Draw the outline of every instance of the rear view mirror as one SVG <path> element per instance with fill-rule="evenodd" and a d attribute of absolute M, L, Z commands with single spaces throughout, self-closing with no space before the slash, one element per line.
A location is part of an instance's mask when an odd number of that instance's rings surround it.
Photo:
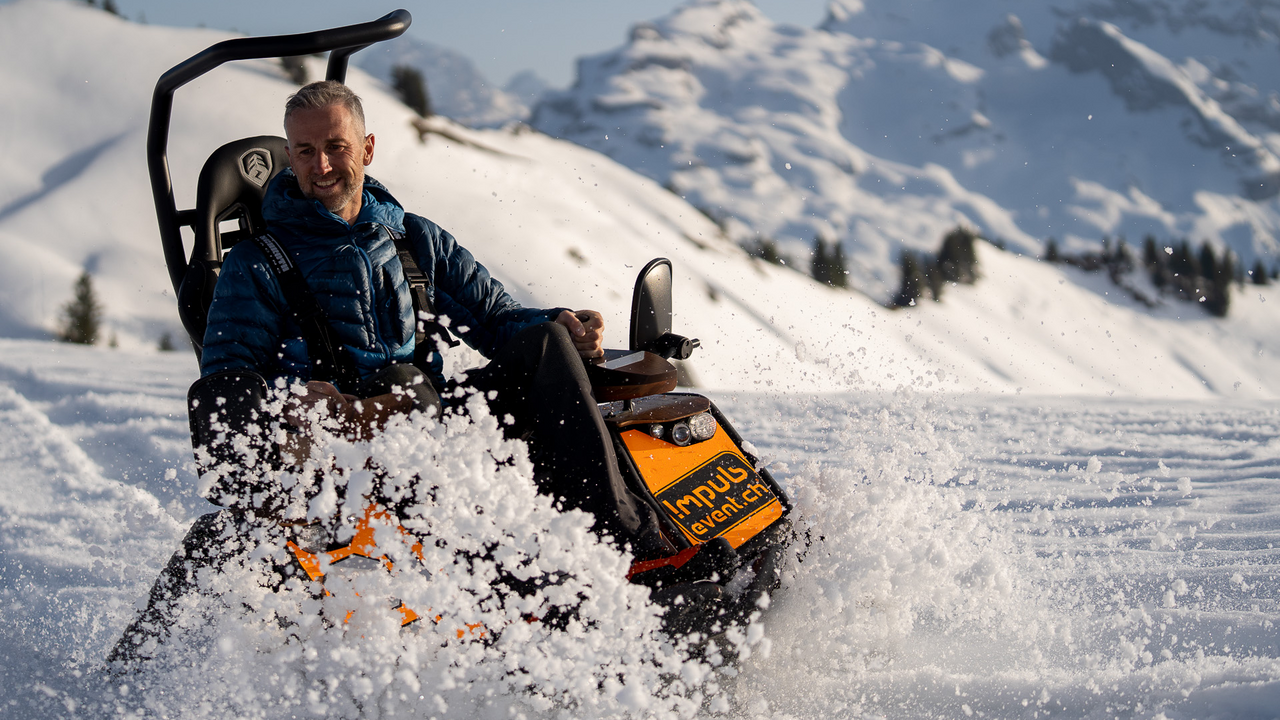
<path fill-rule="evenodd" d="M 672 269 L 670 261 L 665 258 L 658 258 L 649 262 L 639 274 L 634 290 L 631 317 L 630 351 L 644 350 L 657 351 L 658 340 L 671 332 L 672 316 Z"/>
<path fill-rule="evenodd" d="M 638 276 L 633 296 L 630 344 L 630 351 L 649 351 L 667 359 L 685 360 L 700 343 L 697 339 L 691 339 L 672 333 L 672 266 L 668 259 L 658 258 L 649 262 Z"/>

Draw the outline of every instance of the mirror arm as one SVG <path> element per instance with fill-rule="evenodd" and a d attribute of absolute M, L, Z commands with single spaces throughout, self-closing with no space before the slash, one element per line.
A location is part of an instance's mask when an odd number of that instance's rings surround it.
<path fill-rule="evenodd" d="M 694 349 L 700 347 L 700 341 L 668 332 L 653 342 L 652 351 L 666 359 L 686 360 L 690 357 Z"/>

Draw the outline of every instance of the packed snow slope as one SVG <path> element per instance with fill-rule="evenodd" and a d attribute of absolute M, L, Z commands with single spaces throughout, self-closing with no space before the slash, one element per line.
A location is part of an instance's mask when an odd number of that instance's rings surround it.
<path fill-rule="evenodd" d="M 923 379 L 932 390 L 1199 397 L 1274 397 L 1280 394 L 1280 295 L 1266 288 L 1235 293 L 1230 318 L 1212 321 L 1194 305 L 1174 303 L 1151 310 L 1135 304 L 1103 279 L 981 245 L 979 286 L 948 288 L 942 302 L 891 312 L 866 295 L 821 286 L 800 273 L 749 258 L 721 229 L 676 195 L 597 152 L 524 129 L 471 131 L 437 118 L 422 144 L 409 112 L 379 83 L 353 69 L 349 82 L 364 98 L 378 150 L 369 173 L 388 185 L 404 205 L 444 225 L 477 255 L 521 302 L 535 306 L 593 307 L 604 312 L 614 343 L 624 344 L 632 285 L 639 269 L 654 256 L 675 262 L 675 331 L 703 340 L 689 365 L 691 379 L 705 387 L 778 390 L 891 389 Z M 124 348 L 153 347 L 164 331 L 182 337 L 156 231 L 145 164 L 145 138 L 152 83 L 167 69 L 227 35 L 211 31 L 136 25 L 76 2 L 24 0 L 0 6 L 0 88 L 5 94 L 0 186 L 0 336 L 48 338 L 80 272 L 90 270 L 106 309 L 104 336 L 116 336 Z M 276 61 L 229 65 L 177 91 L 169 153 L 179 207 L 191 207 L 198 170 L 211 151 L 226 141 L 258 134 L 279 134 L 282 103 L 293 88 Z M 900 225 L 934 222 L 918 209 L 865 199 Z M 935 238 L 950 220 L 922 229 L 917 237 Z"/>
<path fill-rule="evenodd" d="M 1272 402 L 979 397 L 926 393 L 716 394 L 717 403 L 763 454 L 796 503 L 795 521 L 817 541 L 800 562 L 791 557 L 768 612 L 739 638 L 750 654 L 733 666 L 684 657 L 658 637 L 638 587 L 618 583 L 626 561 L 593 541 L 580 516 L 556 514 L 534 497 L 526 459 L 490 425 L 397 429 L 367 448 L 387 468 L 413 467 L 441 489 L 431 516 L 450 544 L 503 532 L 504 555 L 528 552 L 530 527 L 540 539 L 542 569 L 562 571 L 593 600 L 582 612 L 596 627 L 560 633 L 520 623 L 492 644 L 443 640 L 427 627 L 404 633 L 385 624 L 387 597 L 432 597 L 453 616 L 472 610 L 455 587 L 466 573 L 437 573 L 425 588 L 420 574 L 362 573 L 357 625 L 319 622 L 324 609 L 296 589 L 272 593 L 243 570 L 207 579 L 223 600 L 185 629 L 204 642 L 172 643 L 166 660 L 138 676 L 103 676 L 100 665 L 194 517 L 213 509 L 196 496 L 183 395 L 196 370 L 184 355 L 0 339 L 0 653 L 0 714 L 7 718 L 498 718 L 1026 718 L 1272 719 L 1280 706 L 1280 512 L 1280 417 Z M 336 460 L 363 470 L 360 447 L 347 444 Z"/>
<path fill-rule="evenodd" d="M 1049 236 L 1073 249 L 1098 245 L 1103 236 L 1205 241 L 1229 248 L 1251 265 L 1257 257 L 1274 266 L 1280 225 L 1280 75 L 1277 71 L 1280 13 L 1275 3 L 1246 1 L 1064 0 L 1014 4 L 1005 0 L 832 0 L 826 20 L 814 29 L 775 24 L 747 0 L 692 0 L 662 19 L 636 24 L 624 47 L 580 60 L 574 87 L 546 95 L 530 121 L 539 130 L 589 146 L 670 187 L 723 223 L 736 240 L 775 239 L 803 265 L 816 236 L 842 242 L 858 284 L 882 299 L 897 289 L 895 267 L 901 247 L 935 251 L 945 230 L 962 223 L 1022 251 L 1037 251 Z"/>

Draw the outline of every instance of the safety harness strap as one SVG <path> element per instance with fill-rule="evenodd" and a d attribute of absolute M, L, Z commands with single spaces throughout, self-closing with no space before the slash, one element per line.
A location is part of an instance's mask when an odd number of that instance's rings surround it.
<path fill-rule="evenodd" d="M 354 363 L 346 349 L 338 340 L 327 317 L 309 287 L 301 271 L 277 240 L 267 232 L 253 238 L 266 257 L 278 280 L 292 317 L 301 329 L 311 363 L 312 379 L 331 382 L 348 391 L 355 386 L 359 379 Z"/>
<path fill-rule="evenodd" d="M 427 277 L 415 260 L 409 241 L 404 234 L 393 229 L 388 228 L 402 266 L 405 278 L 410 287 L 413 305 L 415 322 L 415 341 L 414 364 L 420 368 L 425 368 L 430 354 L 436 350 L 438 342 L 442 342 L 449 347 L 457 347 L 460 343 L 451 336 L 446 327 L 438 321 L 427 290 L 429 282 Z"/>

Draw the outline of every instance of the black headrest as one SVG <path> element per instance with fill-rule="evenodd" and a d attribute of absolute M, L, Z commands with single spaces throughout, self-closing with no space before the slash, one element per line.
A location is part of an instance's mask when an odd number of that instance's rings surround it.
<path fill-rule="evenodd" d="M 261 205 L 268 182 L 288 165 L 285 139 L 272 136 L 260 136 L 231 142 L 217 149 L 206 162 L 198 178 L 194 231 L 195 239 L 187 269 L 178 291 L 179 315 L 199 357 L 202 353 L 203 337 L 207 321 L 207 313 L 218 277 L 223 256 L 235 243 L 265 231 Z M 223 232 L 220 226 L 223 221 L 237 220 L 237 229 Z"/>
<path fill-rule="evenodd" d="M 196 200 L 195 244 L 191 258 L 218 262 L 227 250 L 239 240 L 263 232 L 265 228 L 261 211 L 261 204 L 268 182 L 288 165 L 285 139 L 273 136 L 257 136 L 228 143 L 217 149 L 206 162 L 199 175 Z M 220 223 L 233 218 L 240 221 L 238 230 L 231 233 L 220 232 Z"/>

